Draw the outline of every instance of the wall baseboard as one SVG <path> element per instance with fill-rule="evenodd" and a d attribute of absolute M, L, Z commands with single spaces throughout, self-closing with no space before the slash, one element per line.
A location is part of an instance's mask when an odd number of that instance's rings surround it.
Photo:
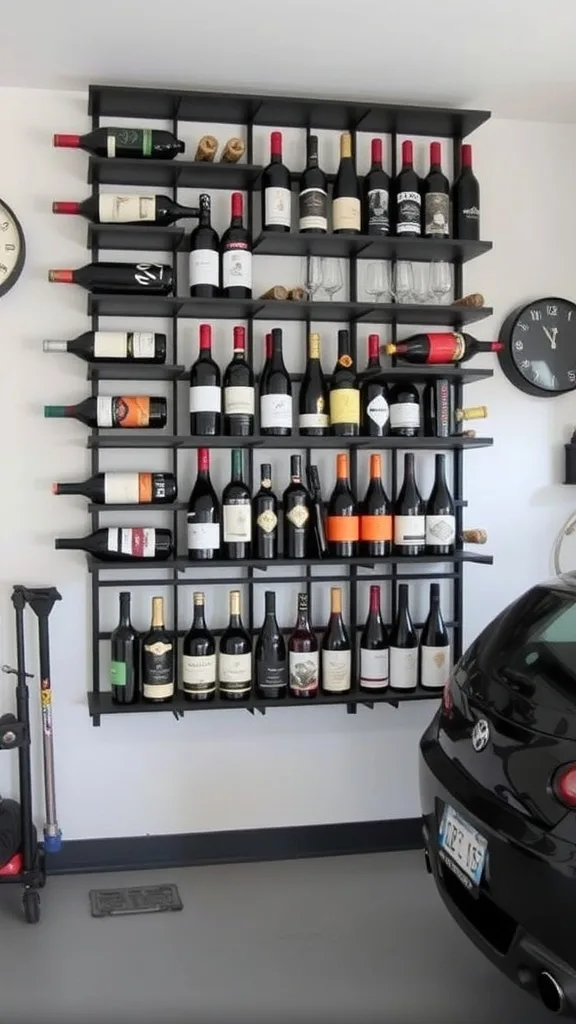
<path fill-rule="evenodd" d="M 60 854 L 47 856 L 48 874 L 58 874 L 156 869 L 242 862 L 268 861 L 312 857 L 359 854 L 419 849 L 422 845 L 421 818 L 398 819 L 273 828 L 79 840 L 64 841 Z"/>

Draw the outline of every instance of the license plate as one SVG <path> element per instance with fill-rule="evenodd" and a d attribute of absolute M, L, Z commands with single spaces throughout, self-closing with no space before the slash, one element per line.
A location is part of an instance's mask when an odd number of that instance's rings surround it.
<path fill-rule="evenodd" d="M 477 888 L 481 879 L 487 851 L 487 841 L 450 806 L 446 804 L 443 815 L 439 835 L 439 854 L 444 863 L 451 869 L 468 889 Z"/>

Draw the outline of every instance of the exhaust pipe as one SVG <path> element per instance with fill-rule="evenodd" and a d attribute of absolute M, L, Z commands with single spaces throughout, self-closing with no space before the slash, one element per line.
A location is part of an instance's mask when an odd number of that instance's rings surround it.
<path fill-rule="evenodd" d="M 565 1007 L 565 997 L 563 989 L 553 975 L 547 971 L 543 971 L 538 975 L 537 982 L 537 986 L 540 997 L 544 1006 L 553 1013 L 560 1014 Z"/>

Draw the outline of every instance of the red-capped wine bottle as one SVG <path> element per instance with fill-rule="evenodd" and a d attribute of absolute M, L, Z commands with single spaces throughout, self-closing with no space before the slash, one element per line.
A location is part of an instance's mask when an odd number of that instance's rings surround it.
<path fill-rule="evenodd" d="M 278 501 L 272 489 L 272 473 L 271 464 L 261 464 L 261 480 L 260 487 L 253 500 L 253 523 L 254 557 L 263 560 L 274 560 L 278 554 Z"/>
<path fill-rule="evenodd" d="M 221 520 L 220 505 L 210 478 L 209 448 L 199 448 L 197 454 L 197 476 L 188 502 L 187 523 L 188 556 L 192 560 L 197 561 L 213 560 L 219 558 L 221 535 Z"/>
<path fill-rule="evenodd" d="M 402 167 L 396 179 L 395 186 L 395 223 L 396 235 L 404 237 L 418 237 L 422 234 L 421 217 L 421 203 L 420 180 L 413 167 L 413 143 L 409 140 L 405 140 L 402 144 Z"/>
<path fill-rule="evenodd" d="M 282 132 L 275 131 L 270 134 L 270 163 L 264 170 L 262 176 L 262 227 L 264 231 L 285 232 L 290 231 L 291 223 L 291 201 L 290 174 L 282 159 Z"/>
<path fill-rule="evenodd" d="M 341 693 L 349 691 L 352 685 L 351 674 L 351 646 L 350 639 L 342 618 L 342 589 L 334 586 L 331 590 L 331 612 L 328 626 L 322 640 L 322 677 L 321 681 L 322 689 L 325 693 Z"/>
<path fill-rule="evenodd" d="M 265 617 L 263 625 L 256 641 L 254 656 L 257 694 L 263 698 L 276 700 L 283 699 L 286 695 L 288 683 L 288 664 L 286 644 L 284 637 L 279 627 L 276 615 L 276 595 L 274 591 L 265 591 Z"/>
<path fill-rule="evenodd" d="M 308 616 L 308 597 L 306 593 L 298 593 L 298 613 L 295 628 L 288 641 L 289 685 L 290 696 L 305 699 L 312 699 L 316 697 L 319 687 L 319 649 L 317 636 L 311 631 Z"/>
<path fill-rule="evenodd" d="M 170 504 L 177 499 L 177 484 L 175 475 L 171 473 L 133 472 L 104 472 L 96 474 L 83 482 L 53 484 L 52 491 L 55 495 L 82 495 L 95 504 L 110 505 L 127 504 L 131 505 L 160 504 Z"/>
<path fill-rule="evenodd" d="M 351 488 L 349 476 L 349 460 L 348 453 L 342 453 L 337 455 L 337 479 L 328 505 L 327 530 L 328 552 L 330 556 L 338 558 L 349 558 L 357 556 L 360 526 L 358 505 Z"/>
<path fill-rule="evenodd" d="M 80 148 L 98 157 L 117 158 L 147 158 L 168 160 L 185 151 L 185 143 L 179 140 L 169 131 L 145 128 L 111 127 L 101 127 L 83 135 L 73 134 L 54 134 L 53 139 L 54 147 Z"/>
<path fill-rule="evenodd" d="M 250 637 L 243 625 L 241 618 L 241 596 L 239 590 L 230 591 L 229 598 L 230 617 L 228 625 L 220 638 L 218 668 L 219 672 L 219 687 L 221 699 L 226 700 L 244 700 L 249 696 L 252 686 L 252 645 Z"/>
<path fill-rule="evenodd" d="M 167 296 L 173 291 L 173 272 L 171 266 L 154 263 L 131 263 L 99 262 L 86 265 L 75 270 L 65 269 L 53 269 L 49 271 L 49 281 L 58 283 L 77 284 L 95 294 L 145 294 Z"/>
<path fill-rule="evenodd" d="M 146 527 L 118 528 L 114 527 L 100 529 L 85 537 L 73 538 L 57 538 L 54 543 L 56 550 L 82 550 L 106 561 L 139 561 L 143 559 L 160 561 L 168 559 L 172 553 L 172 536 L 170 530 Z"/>
<path fill-rule="evenodd" d="M 338 233 L 355 234 L 361 232 L 361 211 L 360 192 L 352 150 L 352 136 L 347 132 L 340 136 L 340 162 L 334 185 L 332 208 L 333 232 Z"/>
<path fill-rule="evenodd" d="M 130 363 L 135 362 L 140 365 L 155 364 L 164 364 L 166 360 L 166 335 L 153 332 L 94 331 L 88 331 L 73 339 L 64 341 L 56 340 L 43 340 L 43 352 L 68 352 L 88 362 L 99 363 L 113 361 Z"/>
<path fill-rule="evenodd" d="M 442 171 L 441 160 L 441 144 L 433 141 L 430 145 L 430 170 L 423 182 L 424 224 L 424 233 L 426 237 L 447 238 L 450 233 L 450 189 L 448 180 Z"/>
<path fill-rule="evenodd" d="M 190 371 L 189 405 L 190 411 L 190 431 L 192 436 L 210 436 L 219 435 L 221 430 L 221 386 L 220 369 L 212 357 L 212 329 L 210 325 L 202 324 L 199 329 L 199 354 Z"/>
<path fill-rule="evenodd" d="M 374 138 L 371 142 L 371 167 L 364 180 L 364 232 L 371 235 L 387 236 L 390 232 L 389 205 L 390 181 L 387 173 L 382 168 L 382 139 Z"/>
<path fill-rule="evenodd" d="M 425 524 L 427 553 L 438 556 L 454 554 L 456 533 L 454 503 L 446 482 L 446 456 L 442 454 L 435 454 L 435 477 L 433 487 L 428 501 L 426 505 L 426 520 Z"/>
<path fill-rule="evenodd" d="M 44 418 L 74 418 L 92 428 L 163 428 L 167 421 L 167 400 L 162 397 L 129 395 L 131 396 L 104 396 L 90 397 L 75 405 L 44 405 Z"/>
<path fill-rule="evenodd" d="M 299 231 L 303 233 L 326 233 L 328 229 L 328 205 L 327 182 L 326 176 L 319 166 L 318 161 L 318 137 L 314 135 L 307 135 L 307 164 L 300 181 L 299 204 Z"/>
<path fill-rule="evenodd" d="M 189 260 L 190 294 L 194 297 L 210 298 L 218 296 L 220 289 L 220 263 L 219 259 L 220 241 L 217 233 L 211 224 L 211 203 L 210 196 L 202 193 L 199 197 L 199 223 L 190 234 L 190 253 Z"/>
<path fill-rule="evenodd" d="M 332 434 L 339 436 L 355 436 L 359 435 L 360 415 L 360 395 L 353 357 L 349 331 L 341 328 L 338 332 L 338 356 L 332 376 L 330 394 L 330 418 Z"/>
<path fill-rule="evenodd" d="M 308 357 L 304 376 L 299 393 L 299 433 L 304 436 L 328 436 L 330 427 L 329 410 L 329 396 L 328 387 L 322 369 L 320 357 L 320 337 L 318 333 L 313 332 L 309 334 L 308 349 Z"/>
<path fill-rule="evenodd" d="M 131 704 L 137 699 L 139 692 L 140 664 L 140 639 L 139 635 L 132 626 L 130 613 L 131 592 L 121 592 L 119 596 L 120 612 L 119 623 L 112 633 L 111 638 L 109 674 L 112 702 L 119 704 Z"/>
<path fill-rule="evenodd" d="M 303 483 L 301 473 L 302 459 L 300 455 L 292 455 L 290 460 L 291 470 L 291 480 L 283 495 L 283 517 L 284 521 L 283 548 L 283 557 L 291 559 L 302 559 L 308 557 L 312 546 L 313 528 L 311 497 Z"/>
<path fill-rule="evenodd" d="M 454 184 L 453 191 L 453 228 L 455 237 L 464 240 L 478 240 L 480 236 L 480 194 L 479 183 L 473 172 L 472 165 L 472 147 L 468 144 L 463 144 L 461 150 L 461 164 L 460 173 Z"/>
<path fill-rule="evenodd" d="M 386 689 L 389 683 L 389 643 L 388 634 L 381 615 L 380 598 L 380 587 L 373 584 L 370 588 L 370 598 L 369 613 L 360 640 L 360 689 L 368 691 L 380 691 Z"/>
<path fill-rule="evenodd" d="M 382 481 L 381 455 L 373 453 L 370 457 L 370 478 L 366 494 L 360 508 L 360 554 L 373 558 L 380 558 L 390 556 L 392 547 L 393 521 L 391 505 L 384 489 Z"/>
<path fill-rule="evenodd" d="M 243 449 L 231 449 L 231 480 L 224 489 L 222 495 L 222 523 L 223 557 L 232 560 L 250 559 L 252 540 L 252 515 L 250 490 L 245 482 L 243 473 L 244 453 Z"/>
<path fill-rule="evenodd" d="M 254 376 L 252 369 L 246 358 L 246 332 L 244 327 L 236 326 L 233 330 L 233 356 L 224 373 L 223 384 L 224 426 L 223 433 L 228 436 L 239 437 L 252 436 L 254 429 L 255 395 Z"/>
<path fill-rule="evenodd" d="M 497 352 L 502 350 L 504 346 L 501 342 L 488 342 L 478 341 L 468 333 L 450 332 L 441 332 L 415 335 L 395 344 L 386 345 L 386 352 L 390 355 L 395 355 L 408 362 L 416 364 L 443 364 L 463 362 L 482 352 Z"/>
<path fill-rule="evenodd" d="M 129 194 L 99 193 L 80 202 L 56 201 L 52 204 L 52 213 L 79 215 L 95 223 L 152 224 L 162 226 L 169 225 L 182 218 L 198 218 L 199 212 L 197 208 L 183 206 L 165 195 L 147 194 Z"/>
<path fill-rule="evenodd" d="M 407 452 L 404 457 L 404 480 L 394 506 L 394 550 L 398 555 L 416 557 L 424 553 L 426 537 L 425 522 L 425 507 L 415 479 L 414 455 Z"/>
<path fill-rule="evenodd" d="M 252 244 L 249 232 L 243 225 L 243 197 L 241 193 L 236 192 L 231 195 L 231 219 L 230 226 L 223 235 L 221 241 L 221 271 L 222 293 L 224 297 L 237 299 L 252 298 Z"/>
<path fill-rule="evenodd" d="M 418 680 L 418 638 L 412 622 L 409 607 L 409 589 L 407 584 L 399 584 L 398 589 L 398 608 L 396 618 L 390 631 L 389 666 L 390 688 L 401 690 L 412 690 L 416 688 Z"/>
<path fill-rule="evenodd" d="M 267 361 L 260 379 L 260 417 L 261 431 L 262 435 L 281 436 L 287 436 L 292 433 L 293 419 L 293 405 L 291 381 L 283 360 L 282 343 L 282 329 L 272 329 L 271 354 Z"/>
<path fill-rule="evenodd" d="M 216 646 L 214 636 L 207 628 L 204 615 L 205 601 L 204 592 L 194 592 L 193 597 L 194 612 L 192 625 L 183 640 L 182 673 L 183 698 L 192 701 L 213 701 L 216 689 Z"/>
<path fill-rule="evenodd" d="M 440 610 L 440 589 L 439 584 L 433 582 L 430 586 L 430 609 L 420 637 L 420 685 L 425 688 L 440 689 L 444 687 L 451 672 L 451 642 Z"/>
<path fill-rule="evenodd" d="M 390 413 L 388 388 L 384 380 L 380 378 L 375 380 L 368 377 L 363 380 L 360 390 L 360 422 L 362 436 L 382 437 L 387 435 L 390 429 Z M 378 334 L 370 334 L 368 338 L 368 357 L 367 372 L 374 373 L 381 369 L 380 358 L 380 340 Z"/>

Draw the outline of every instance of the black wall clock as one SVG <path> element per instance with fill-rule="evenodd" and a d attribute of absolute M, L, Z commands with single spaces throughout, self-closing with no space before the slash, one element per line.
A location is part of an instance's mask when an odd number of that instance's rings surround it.
<path fill-rule="evenodd" d="M 23 230 L 16 216 L 6 203 L 0 198 L 0 297 L 9 291 L 17 281 L 22 271 L 25 260 L 25 242 Z"/>
<path fill-rule="evenodd" d="M 540 298 L 515 310 L 505 321 L 500 332 L 500 340 L 505 347 L 497 354 L 503 370 L 512 383 L 527 394 L 542 397 L 551 397 L 576 389 L 576 304 L 561 298 Z"/>

